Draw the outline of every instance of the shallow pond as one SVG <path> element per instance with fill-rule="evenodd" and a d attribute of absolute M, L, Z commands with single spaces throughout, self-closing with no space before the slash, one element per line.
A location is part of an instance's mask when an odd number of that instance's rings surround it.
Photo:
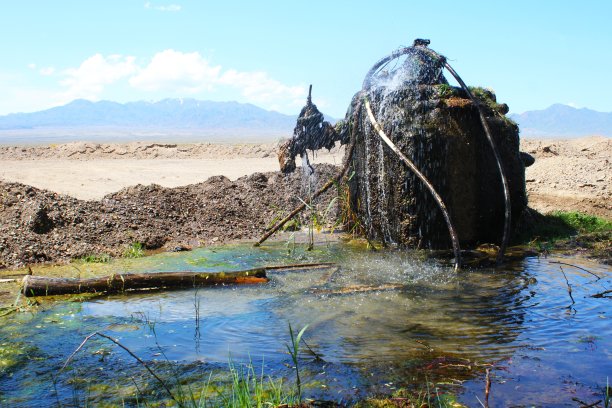
<path fill-rule="evenodd" d="M 590 403 L 602 398 L 607 376 L 612 378 L 612 332 L 610 299 L 588 297 L 612 287 L 612 270 L 607 266 L 576 258 L 528 258 L 497 269 L 463 270 L 458 272 L 410 252 L 390 251 L 373 252 L 342 243 L 325 243 L 308 252 L 301 247 L 273 244 L 257 250 L 245 244 L 158 255 L 101 265 L 84 264 L 65 267 L 64 275 L 89 275 L 115 272 L 236 270 L 266 265 L 326 261 L 337 262 L 338 269 L 269 272 L 270 283 L 254 286 L 232 286 L 97 297 L 82 301 L 43 303 L 37 311 L 8 315 L 0 323 L 0 403 L 4 406 L 24 406 L 124 404 L 130 405 L 167 398 L 150 375 L 125 351 L 104 338 L 92 338 L 62 372 L 61 366 L 87 335 L 97 330 L 114 338 L 154 368 L 162 378 L 197 387 L 205 386 L 211 372 L 224 372 L 230 359 L 236 364 L 251 361 L 268 375 L 293 381 L 290 358 L 285 347 L 290 342 L 288 324 L 296 330 L 308 325 L 301 355 L 303 380 L 307 396 L 348 403 L 375 394 L 389 395 L 401 387 L 418 391 L 434 387 L 453 393 L 467 406 L 479 406 L 484 397 L 485 368 L 491 368 L 490 406 L 528 405 L 547 406 L 577 406 L 575 398 Z M 568 293 L 568 281 L 572 290 L 573 302 Z"/>

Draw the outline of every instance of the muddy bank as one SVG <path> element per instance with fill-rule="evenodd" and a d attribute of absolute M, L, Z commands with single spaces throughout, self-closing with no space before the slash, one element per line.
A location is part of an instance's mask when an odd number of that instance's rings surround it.
<path fill-rule="evenodd" d="M 176 188 L 165 188 L 158 185 L 137 185 L 106 196 L 100 201 L 85 201 L 18 183 L 0 182 L 0 268 L 17 267 L 39 262 L 59 262 L 96 254 L 119 256 L 134 242 L 141 242 L 146 249 L 171 248 L 178 246 L 198 246 L 259 237 L 274 218 L 291 210 L 300 203 L 299 197 L 304 197 L 302 176 L 299 172 L 286 176 L 278 172 L 255 174 L 233 181 L 223 176 L 212 177 L 204 182 Z M 317 165 L 318 186 L 324 183 L 338 171 L 334 165 Z M 333 197 L 333 190 L 319 200 L 324 209 Z"/>
<path fill-rule="evenodd" d="M 66 144 L 42 146 L 0 146 L 0 179 L 7 182 L 18 182 L 84 199 L 100 199 L 105 195 L 131 185 L 156 183 L 168 187 L 182 186 L 198 182 L 214 175 L 224 175 L 232 180 L 254 172 L 265 172 L 277 169 L 276 144 L 223 144 L 219 143 L 173 144 L 137 142 L 124 144 L 102 144 L 86 142 L 75 142 Z M 612 218 L 612 161 L 612 139 L 603 137 L 587 137 L 575 139 L 552 139 L 548 140 L 522 139 L 520 149 L 536 157 L 535 164 L 526 169 L 526 185 L 528 194 L 529 206 L 544 213 L 556 210 L 577 211 Z M 319 153 L 316 162 L 320 163 L 341 164 L 344 150 L 332 151 L 331 154 Z"/>

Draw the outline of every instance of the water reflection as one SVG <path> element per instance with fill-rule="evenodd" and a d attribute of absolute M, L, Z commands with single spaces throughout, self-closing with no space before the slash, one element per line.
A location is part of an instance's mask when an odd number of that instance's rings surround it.
<path fill-rule="evenodd" d="M 499 269 L 467 270 L 456 273 L 449 268 L 415 258 L 415 254 L 403 252 L 365 252 L 337 243 L 317 251 L 288 254 L 285 245 L 258 250 L 242 246 L 180 254 L 162 254 L 132 265 L 132 270 L 183 270 L 190 267 L 202 270 L 247 268 L 260 265 L 333 260 L 341 266 L 336 270 L 295 271 L 271 273 L 271 282 L 265 285 L 108 296 L 81 303 L 60 304 L 40 314 L 12 316 L 0 329 L 3 343 L 25 343 L 37 348 L 29 354 L 39 356 L 17 364 L 1 377 L 0 390 L 5 401 L 13 401 L 26 384 L 39 384 L 40 391 L 31 395 L 43 400 L 51 397 L 50 377 L 86 335 L 98 329 L 110 334 L 146 361 L 164 365 L 168 360 L 180 362 L 195 373 L 201 361 L 218 368 L 226 365 L 230 352 L 234 361 L 265 361 L 267 371 L 287 374 L 284 364 L 290 361 L 284 350 L 289 340 L 288 323 L 297 329 L 309 324 L 305 337 L 310 348 L 325 362 L 315 361 L 304 350 L 305 369 L 325 385 L 324 394 L 355 396 L 352 386 L 358 386 L 362 393 L 385 391 L 391 381 L 396 386 L 422 385 L 425 375 L 430 381 L 461 382 L 468 401 L 479 392 L 485 365 L 492 365 L 497 380 L 496 397 L 501 405 L 511 402 L 512 388 L 518 384 L 534 393 L 539 383 L 558 390 L 569 373 L 588 385 L 610 373 L 611 332 L 606 300 L 597 301 L 585 295 L 610 286 L 610 269 L 602 265 L 588 264 L 588 268 L 605 277 L 595 283 L 590 275 L 569 267 L 565 270 L 574 287 L 576 314 L 567 314 L 568 298 L 564 279 L 555 264 L 532 258 Z M 85 374 L 99 369 L 140 370 L 128 356 L 99 338 L 86 347 L 76 360 Z M 69 374 L 60 377 L 60 395 L 69 395 Z M 533 372 L 535 366 L 546 373 L 541 375 Z"/>

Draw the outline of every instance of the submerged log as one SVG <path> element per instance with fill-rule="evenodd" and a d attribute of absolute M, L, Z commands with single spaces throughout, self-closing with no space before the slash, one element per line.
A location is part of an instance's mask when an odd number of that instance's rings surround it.
<path fill-rule="evenodd" d="M 22 285 L 22 293 L 26 296 L 41 296 L 88 293 L 115 293 L 133 290 L 179 288 L 186 288 L 227 284 L 247 284 L 264 283 L 268 281 L 265 267 L 235 272 L 172 272 L 125 274 L 116 274 L 104 277 L 87 279 L 69 278 L 56 278 L 28 275 L 23 278 Z"/>
<path fill-rule="evenodd" d="M 56 278 L 40 276 L 26 275 L 22 281 L 22 293 L 26 296 L 44 296 L 87 293 L 114 293 L 137 290 L 174 289 L 233 284 L 255 284 L 268 282 L 267 271 L 298 270 L 331 268 L 337 265 L 330 263 L 308 263 L 287 265 L 269 266 L 239 271 L 225 272 L 195 272 L 189 271 L 167 272 L 124 274 L 115 274 L 105 277 L 84 279 L 74 278 Z"/>
<path fill-rule="evenodd" d="M 310 292 L 314 294 L 333 295 L 341 295 L 359 293 L 364 293 L 384 291 L 394 290 L 398 290 L 406 287 L 405 285 L 397 284 L 384 284 L 379 286 L 361 285 L 352 285 L 345 287 L 337 289 L 321 289 L 315 288 Z"/>

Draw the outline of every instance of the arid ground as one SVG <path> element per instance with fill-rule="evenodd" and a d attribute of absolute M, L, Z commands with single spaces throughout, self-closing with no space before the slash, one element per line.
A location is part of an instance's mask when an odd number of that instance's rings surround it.
<path fill-rule="evenodd" d="M 277 172 L 276 144 L 168 144 L 141 142 L 125 144 L 78 143 L 41 146 L 0 146 L 0 267 L 17 267 L 36 262 L 55 262 L 95 254 L 119 255 L 131 243 L 138 241 L 151 249 L 184 245 L 193 246 L 239 239 L 253 239 L 261 235 L 273 220 L 286 213 L 299 204 L 299 194 L 303 181 L 299 170 L 289 177 Z M 526 178 L 530 207 L 544 213 L 556 210 L 575 210 L 612 219 L 611 181 L 612 177 L 612 138 L 589 137 L 577 139 L 522 140 L 521 149 L 537 158 L 535 164 L 527 169 Z M 318 184 L 324 183 L 337 171 L 344 152 L 340 149 L 316 156 L 319 167 Z M 331 191 L 322 201 L 323 206 L 333 198 Z"/>

